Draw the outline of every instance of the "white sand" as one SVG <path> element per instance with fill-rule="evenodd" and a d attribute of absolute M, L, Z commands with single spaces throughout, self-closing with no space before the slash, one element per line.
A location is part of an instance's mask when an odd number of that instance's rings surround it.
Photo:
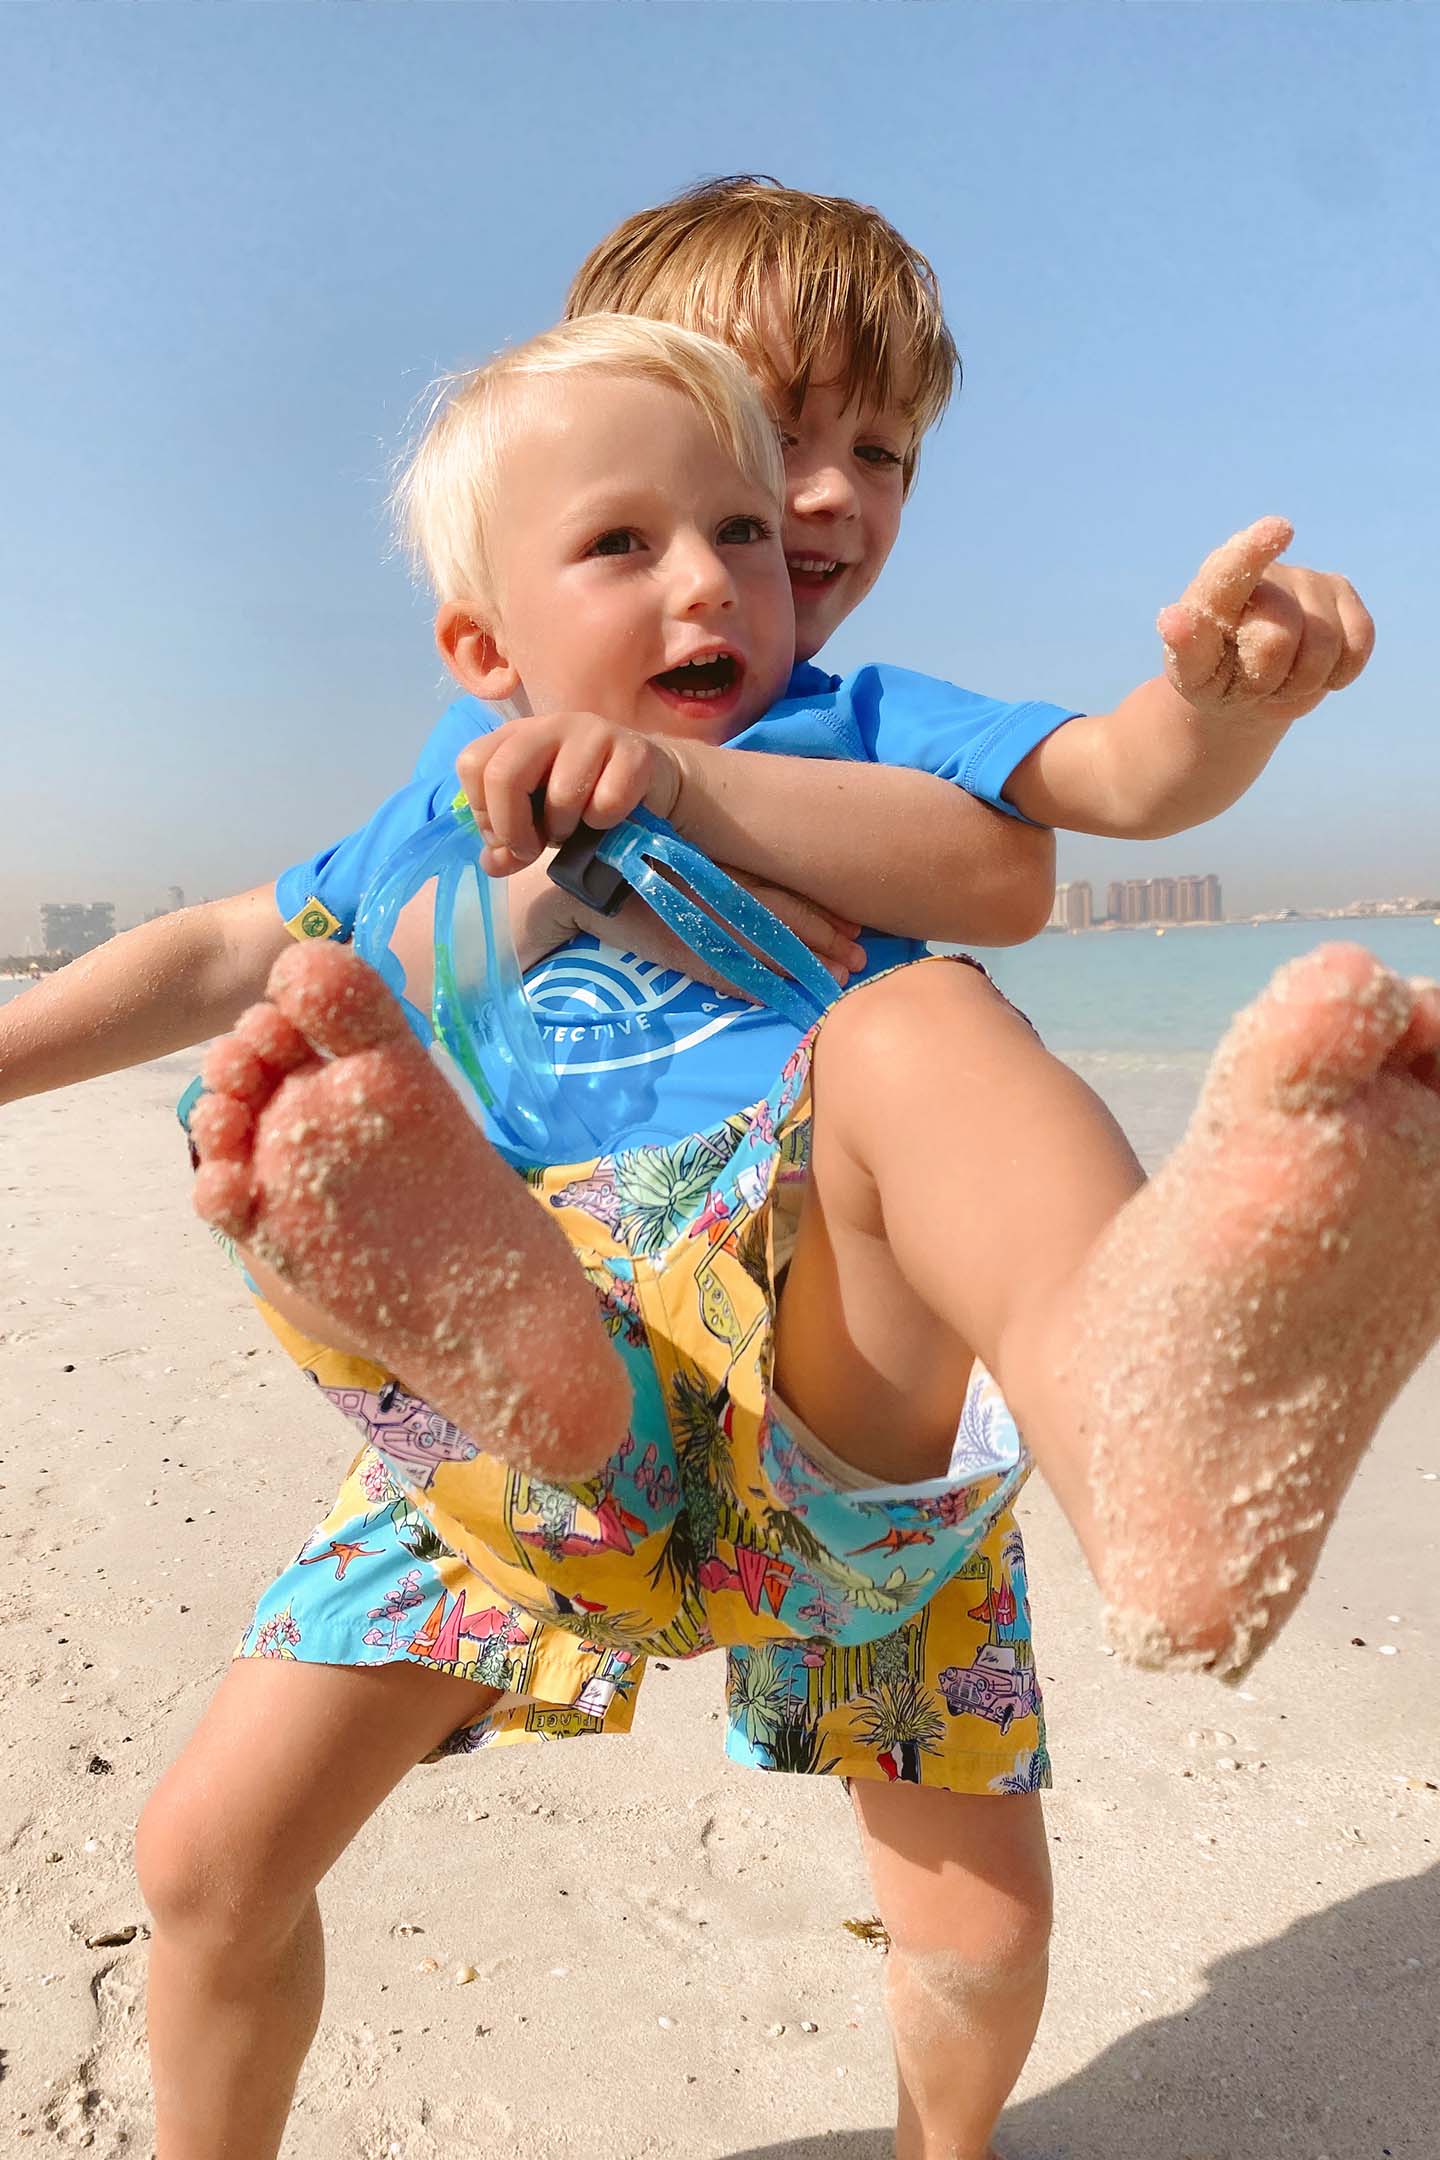
<path fill-rule="evenodd" d="M 1440 1368 L 1430 1365 L 1395 1412 L 1361 1476 L 1308 1605 L 1239 1697 L 1210 1682 L 1129 1673 L 1101 1653 L 1096 1605 L 1068 1536 L 1042 1494 L 1025 1508 L 1058 1784 L 1051 1808 L 1060 1914 L 1051 2008 L 1000 2141 L 1013 2160 L 1435 2160 L 1440 2150 L 1440 1659 Z M 234 1277 L 188 1211 L 188 1168 L 169 1110 L 191 1063 L 177 1059 L 64 1096 L 0 1111 L 0 1539 L 0 1849 L 0 2150 L 148 2151 L 141 2009 L 145 1945 L 87 1949 L 85 1938 L 144 1922 L 128 1854 L 141 1799 L 198 1714 L 259 1589 L 327 1503 L 349 1435 L 268 1343 Z M 530 2160 L 879 2160 L 890 2153 L 891 2072 L 879 1998 L 882 1962 L 840 1925 L 871 1910 L 839 1788 L 732 1769 L 720 1753 L 717 1661 L 650 1674 L 633 1738 L 509 1752 L 413 1774 L 326 1884 L 331 1991 L 286 2151 L 296 2159 Z M 456 1988 L 457 1961 L 481 1976 Z"/>

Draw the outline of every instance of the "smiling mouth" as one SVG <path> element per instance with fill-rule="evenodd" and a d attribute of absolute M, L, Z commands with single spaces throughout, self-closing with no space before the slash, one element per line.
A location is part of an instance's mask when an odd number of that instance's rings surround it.
<path fill-rule="evenodd" d="M 718 700 L 734 690 L 741 679 L 742 664 L 734 654 L 720 653 L 682 664 L 656 675 L 652 679 L 656 686 L 675 695 L 700 700 Z"/>
<path fill-rule="evenodd" d="M 829 583 L 849 565 L 831 558 L 798 555 L 787 557 L 787 569 L 793 581 L 798 581 L 807 585 Z"/>

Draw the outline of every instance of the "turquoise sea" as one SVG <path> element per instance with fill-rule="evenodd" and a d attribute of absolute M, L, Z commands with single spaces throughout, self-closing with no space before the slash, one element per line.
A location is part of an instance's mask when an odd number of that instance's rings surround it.
<path fill-rule="evenodd" d="M 1056 1051 L 1156 1057 L 1211 1050 L 1230 1019 L 1284 962 L 1329 941 L 1363 944 L 1402 975 L 1440 977 L 1440 927 L 1428 917 L 1220 925 L 1190 928 L 1047 934 L 1019 949 L 980 953 L 1005 994 L 1026 1011 Z"/>
<path fill-rule="evenodd" d="M 1021 948 L 979 954 L 1006 995 L 1029 1016 L 1051 1048 L 1066 1059 L 1108 1104 L 1149 1169 L 1174 1147 L 1193 1106 L 1204 1071 L 1230 1020 L 1285 962 L 1328 942 L 1361 943 L 1402 975 L 1440 977 L 1440 928 L 1428 917 L 1248 924 L 1106 932 L 1049 933 Z"/>

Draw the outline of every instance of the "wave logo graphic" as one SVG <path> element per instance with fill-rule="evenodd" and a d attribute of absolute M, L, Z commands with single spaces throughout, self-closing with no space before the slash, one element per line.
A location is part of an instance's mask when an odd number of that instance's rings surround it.
<path fill-rule="evenodd" d="M 702 988 L 686 975 L 636 956 L 596 946 L 593 950 L 572 948 L 532 969 L 525 979 L 529 1002 L 540 1021 L 582 1025 L 587 1019 L 618 1018 L 658 1012 Z"/>
<path fill-rule="evenodd" d="M 740 1001 L 721 997 L 682 973 L 629 954 L 597 946 L 578 949 L 573 946 L 531 970 L 526 976 L 526 994 L 539 1026 L 556 1044 L 558 1066 L 568 1074 L 608 1071 L 670 1058 L 731 1026 L 751 1009 Z"/>

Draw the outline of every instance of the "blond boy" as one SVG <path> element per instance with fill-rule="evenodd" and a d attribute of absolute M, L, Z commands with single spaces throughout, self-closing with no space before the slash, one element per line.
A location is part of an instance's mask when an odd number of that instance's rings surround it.
<path fill-rule="evenodd" d="M 980 1595 L 968 1567 L 1001 1520 L 1024 1467 L 998 1377 L 1138 1650 L 1243 1666 L 1298 1595 L 1368 1425 L 1440 1319 L 1440 1292 L 1382 1257 L 1434 1236 L 1440 1108 L 1426 1062 L 1440 1034 L 1440 997 L 1402 989 L 1363 954 L 1322 955 L 1256 1009 L 1217 1070 L 1196 1135 L 1148 1193 L 1111 1121 L 970 967 L 930 962 L 853 990 L 805 1044 L 773 1025 L 774 1081 L 760 1101 L 727 1094 L 730 1050 L 717 1066 L 716 1123 L 687 1142 L 537 1171 L 532 1197 L 496 1159 L 364 967 L 325 943 L 288 956 L 273 993 L 207 1064 L 211 1095 L 196 1114 L 202 1211 L 279 1272 L 277 1295 L 316 1334 L 301 1358 L 373 1436 L 316 1547 L 348 1551 L 383 1533 L 369 1478 L 384 1467 L 452 1559 L 449 1612 L 487 1598 L 528 1660 L 541 1642 L 546 1681 L 522 1703 L 472 1680 L 462 1731 L 509 1737 L 583 1707 L 599 1666 L 727 1646 L 732 1716 L 746 1738 L 759 1656 L 794 1711 L 751 1760 L 847 1777 L 893 1949 L 890 1997 L 902 2092 L 897 2151 L 980 2160 L 1038 2017 L 1045 1961 L 1044 1852 L 1034 1800 L 975 1789 L 955 1648 Z M 585 318 L 460 385 L 412 493 L 441 600 L 436 628 L 458 676 L 481 696 L 531 708 L 476 751 L 470 779 L 498 873 L 528 850 L 510 812 L 543 783 L 547 835 L 645 803 L 702 836 L 762 847 L 792 762 L 728 749 L 785 682 L 789 599 L 761 428 L 743 420 L 744 379 L 718 348 L 617 318 Z M 147 1819 L 147 1887 L 164 1940 L 195 1876 L 216 1868 L 216 1748 L 233 1748 L 236 1707 L 263 1691 L 275 1722 L 296 1683 L 231 1677 L 229 1701 Z M 320 1654 L 335 1703 L 353 1698 L 343 1596 L 306 1558 L 276 1586 L 298 1660 Z M 847 764 L 797 763 L 815 822 L 832 830 L 859 799 Z M 446 1649 L 443 1674 L 387 1661 L 386 1720 L 416 1718 L 458 1663 Z M 635 1208 L 636 1187 L 690 1152 L 707 1173 L 654 1218 Z M 309 1783 L 306 1815 L 327 1815 L 326 1849 L 375 1799 Z M 809 1167 L 796 1237 L 785 1238 L 782 1167 Z M 1309 1387 L 1318 1323 L 1336 1348 L 1329 1399 Z M 882 1749 L 874 1720 L 905 1696 L 909 1737 Z M 557 1637 L 591 1668 L 571 1694 Z M 1227 1518 L 1240 1477 L 1269 1500 Z M 164 2022 L 195 2000 L 194 1956 Z M 268 1894 L 301 1917 L 306 1883 Z M 915 1784 L 882 1758 L 910 1748 Z M 1350 1149 L 1357 1176 L 1339 1191 L 1334 1170 Z"/>

